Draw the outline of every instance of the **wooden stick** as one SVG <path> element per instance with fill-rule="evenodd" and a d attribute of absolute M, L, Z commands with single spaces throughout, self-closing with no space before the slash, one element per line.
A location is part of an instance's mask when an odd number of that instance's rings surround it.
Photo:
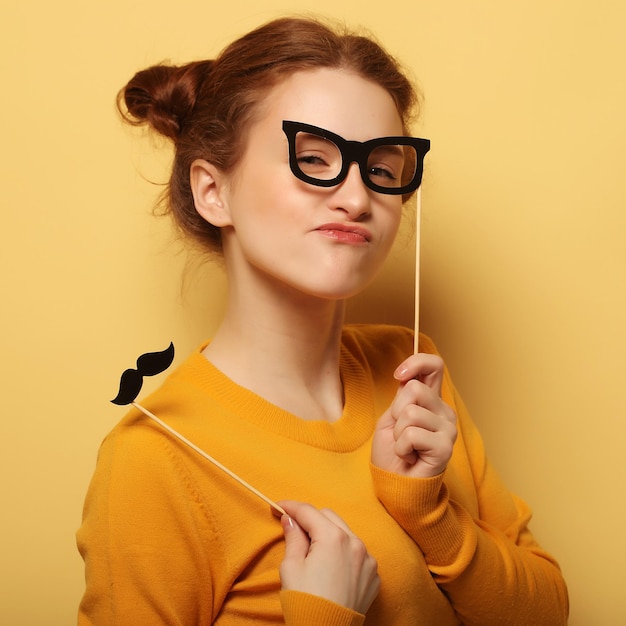
<path fill-rule="evenodd" d="M 131 402 L 131 404 L 149 418 L 157 423 L 168 432 L 194 450 L 238 482 L 244 487 L 260 498 L 276 511 L 282 515 L 287 515 L 284 509 L 264 495 L 215 459 L 209 455 L 185 437 L 172 428 L 155 415 L 136 402 Z"/>
<path fill-rule="evenodd" d="M 415 301 L 414 320 L 414 353 L 418 353 L 419 329 L 420 282 L 420 248 L 421 226 L 421 184 L 416 191 L 415 244 L 415 286 L 414 297 Z"/>

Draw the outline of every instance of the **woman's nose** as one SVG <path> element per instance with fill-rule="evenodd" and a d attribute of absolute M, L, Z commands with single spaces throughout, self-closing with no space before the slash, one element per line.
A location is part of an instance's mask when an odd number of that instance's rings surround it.
<path fill-rule="evenodd" d="M 358 164 L 354 162 L 350 166 L 345 179 L 335 187 L 330 199 L 333 210 L 340 210 L 346 212 L 352 221 L 357 221 L 370 213 L 370 205 L 371 201 L 370 192 L 362 180 Z"/>

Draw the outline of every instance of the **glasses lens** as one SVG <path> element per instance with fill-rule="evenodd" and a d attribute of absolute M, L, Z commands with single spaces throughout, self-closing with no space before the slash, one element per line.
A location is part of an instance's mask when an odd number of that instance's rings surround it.
<path fill-rule="evenodd" d="M 337 177 L 341 171 L 342 163 L 342 156 L 340 150 L 337 145 L 328 139 L 323 137 L 303 132 L 298 132 L 296 136 L 295 145 L 297 165 L 301 172 L 309 177 L 320 180 L 331 180 Z"/>
<path fill-rule="evenodd" d="M 369 152 L 367 163 L 367 174 L 370 181 L 377 186 L 391 189 L 404 187 L 414 180 L 417 161 L 417 154 L 414 146 L 393 144 L 383 144 L 375 147 Z"/>

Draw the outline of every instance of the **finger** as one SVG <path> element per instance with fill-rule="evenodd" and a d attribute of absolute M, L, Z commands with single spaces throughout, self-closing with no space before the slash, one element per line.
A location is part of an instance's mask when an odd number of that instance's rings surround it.
<path fill-rule="evenodd" d="M 400 437 L 405 430 L 409 428 L 418 428 L 433 432 L 436 432 L 441 429 L 446 425 L 441 417 L 424 407 L 413 404 L 406 405 L 397 417 L 393 430 L 394 438 L 396 441 Z"/>
<path fill-rule="evenodd" d="M 306 520 L 314 516 L 320 512 L 310 504 L 292 500 L 282 500 L 277 502 L 286 512 L 289 516 L 300 524 L 304 528 L 306 525 L 305 519 Z"/>
<path fill-rule="evenodd" d="M 410 428 L 403 431 L 400 437 L 396 440 L 394 450 L 398 456 L 404 459 L 410 458 L 413 455 L 423 456 L 427 453 L 431 452 L 441 445 L 440 440 L 437 433 L 416 428 Z"/>
<path fill-rule="evenodd" d="M 324 514 L 313 506 L 307 503 L 292 501 L 282 501 L 280 504 L 291 518 L 296 521 L 303 531 L 307 533 L 311 539 L 323 536 L 328 529 L 336 526 L 329 516 Z"/>
<path fill-rule="evenodd" d="M 394 377 L 401 382 L 407 382 L 412 379 L 417 379 L 436 391 L 437 395 L 441 395 L 441 389 L 444 371 L 444 364 L 442 359 L 437 355 L 420 353 L 409 357 L 398 366 L 394 373 Z"/>
<path fill-rule="evenodd" d="M 415 464 L 418 460 L 433 468 L 433 475 L 437 474 L 444 470 L 452 454 L 454 443 L 450 438 L 439 432 L 435 433 L 421 429 L 410 428 L 404 431 L 399 439 L 395 442 L 394 451 L 398 457 L 403 459 L 406 463 Z"/>
<path fill-rule="evenodd" d="M 442 400 L 437 391 L 419 380 L 411 379 L 399 388 L 392 404 L 391 409 L 394 419 L 398 419 L 406 407 L 416 405 L 424 408 L 435 413 L 445 413 L 447 405 Z"/>
<path fill-rule="evenodd" d="M 337 537 L 344 534 L 354 537 L 354 534 L 344 520 L 335 512 L 327 508 L 318 510 L 313 506 L 307 503 L 288 501 L 280 503 L 287 512 L 307 534 L 312 544 L 320 540 L 326 540 L 331 536 Z"/>
<path fill-rule="evenodd" d="M 301 561 L 305 559 L 308 553 L 310 546 L 310 542 L 308 534 L 288 515 L 281 516 L 281 523 L 285 538 L 285 560 Z"/>
<path fill-rule="evenodd" d="M 456 415 L 454 411 L 444 403 L 440 401 L 435 411 L 430 410 L 425 407 L 411 404 L 405 406 L 397 417 L 393 429 L 393 436 L 396 441 L 400 438 L 405 431 L 411 429 L 416 429 L 434 433 L 438 433 L 445 437 L 454 443 L 458 435 L 456 423 Z"/>

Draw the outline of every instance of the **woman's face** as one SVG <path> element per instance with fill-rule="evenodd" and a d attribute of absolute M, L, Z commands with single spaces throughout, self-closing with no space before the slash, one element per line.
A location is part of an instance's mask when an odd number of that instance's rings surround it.
<path fill-rule="evenodd" d="M 328 69 L 298 72 L 272 90 L 262 104 L 256 121 L 251 124 L 243 158 L 220 192 L 223 213 L 228 218 L 221 224 L 225 260 L 231 279 L 244 289 L 252 288 L 261 281 L 281 290 L 298 292 L 325 299 L 343 299 L 361 291 L 379 270 L 391 247 L 398 229 L 402 210 L 401 196 L 380 194 L 366 187 L 362 181 L 357 163 L 352 163 L 346 179 L 334 187 L 317 187 L 295 177 L 290 168 L 287 139 L 281 126 L 284 120 L 300 122 L 326 129 L 348 140 L 364 141 L 379 137 L 403 135 L 402 122 L 391 96 L 383 88 L 348 71 Z"/>

